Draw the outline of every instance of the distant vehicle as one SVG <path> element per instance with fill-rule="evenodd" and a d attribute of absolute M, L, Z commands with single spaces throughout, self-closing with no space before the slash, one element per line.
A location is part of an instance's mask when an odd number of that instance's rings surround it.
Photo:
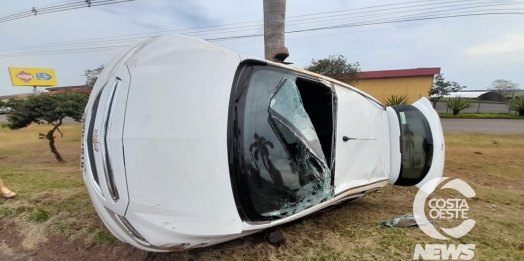
<path fill-rule="evenodd" d="M 179 36 L 162 36 L 144 41 L 121 52 L 105 66 L 96 83 L 85 111 L 81 161 L 84 179 L 94 206 L 105 225 L 120 240 L 147 251 L 179 251 L 213 245 L 251 234 L 295 220 L 330 206 L 361 197 L 389 184 L 420 187 L 431 180 L 442 176 L 445 150 L 443 133 L 439 117 L 427 99 L 423 98 L 411 105 L 386 107 L 369 95 L 342 82 L 297 68 L 244 55 L 202 40 Z"/>
<path fill-rule="evenodd" d="M 0 107 L 0 114 L 6 114 L 12 112 L 12 108 L 11 107 L 7 107 L 3 106 L 4 107 Z"/>

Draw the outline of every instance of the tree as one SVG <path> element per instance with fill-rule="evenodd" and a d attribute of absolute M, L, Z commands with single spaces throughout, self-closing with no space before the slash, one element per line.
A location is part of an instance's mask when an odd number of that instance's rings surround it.
<path fill-rule="evenodd" d="M 347 58 L 342 55 L 329 55 L 328 58 L 316 60 L 312 58 L 311 64 L 305 68 L 306 70 L 318 73 L 324 75 L 329 76 L 338 80 L 343 81 L 349 83 L 354 83 L 358 81 L 360 72 L 361 72 L 359 62 L 351 64 L 347 62 Z"/>
<path fill-rule="evenodd" d="M 494 81 L 493 81 L 490 87 L 488 87 L 488 90 L 496 91 L 498 93 L 504 96 L 510 94 L 514 93 L 515 91 L 519 90 L 519 84 L 514 82 L 502 79 L 498 79 Z"/>
<path fill-rule="evenodd" d="M 81 121 L 83 112 L 89 98 L 89 94 L 69 92 L 54 94 L 47 94 L 33 95 L 24 100 L 19 100 L 15 103 L 14 112 L 7 117 L 8 122 L 2 125 L 3 128 L 8 128 L 12 130 L 16 130 L 24 128 L 28 126 L 32 123 L 41 124 L 49 124 L 53 126 L 46 135 L 41 135 L 48 140 L 51 151 L 55 156 L 58 162 L 65 162 L 55 147 L 55 139 L 54 134 L 57 130 L 63 138 L 63 134 L 59 128 L 62 124 L 62 120 L 66 117 L 70 117 L 79 123 Z"/>
<path fill-rule="evenodd" d="M 20 105 L 18 104 L 20 104 L 25 100 L 19 99 L 9 99 L 9 100 L 4 102 L 4 106 L 13 108 L 14 109 Z"/>
<path fill-rule="evenodd" d="M 100 74 L 104 67 L 103 65 L 98 66 L 100 67 L 90 70 L 85 70 L 83 75 L 82 76 L 86 77 L 86 80 L 85 85 L 88 86 L 93 87 L 95 84 L 99 74 Z"/>
<path fill-rule="evenodd" d="M 430 99 L 433 105 L 433 107 L 435 107 L 438 101 L 443 97 L 449 94 L 449 93 L 461 91 L 462 89 L 466 88 L 466 86 L 462 86 L 456 82 L 445 81 L 443 74 L 439 74 L 435 76 L 434 80 L 433 85 L 429 92 Z"/>

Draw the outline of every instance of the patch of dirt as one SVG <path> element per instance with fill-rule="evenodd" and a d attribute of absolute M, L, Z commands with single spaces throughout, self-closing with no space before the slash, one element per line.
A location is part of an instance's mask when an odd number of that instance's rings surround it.
<path fill-rule="evenodd" d="M 4 220 L 0 220 L 0 260 L 21 260 L 34 261 L 61 260 L 68 261 L 72 260 L 93 261 L 105 260 L 108 261 L 126 260 L 133 261 L 141 261 L 188 260 L 193 260 L 197 259 L 194 255 L 183 253 L 151 253 L 139 250 L 129 245 L 117 243 L 107 244 L 94 244 L 86 245 L 82 239 L 70 240 L 64 237 L 52 236 L 45 242 L 38 244 L 34 249 L 28 250 L 22 247 L 23 240 L 14 224 L 14 223 Z"/>
<path fill-rule="evenodd" d="M 15 228 L 14 223 L 8 223 L 0 220 L 0 260 L 29 260 L 29 253 L 22 252 L 22 250 L 20 249 L 22 238 L 18 233 Z"/>

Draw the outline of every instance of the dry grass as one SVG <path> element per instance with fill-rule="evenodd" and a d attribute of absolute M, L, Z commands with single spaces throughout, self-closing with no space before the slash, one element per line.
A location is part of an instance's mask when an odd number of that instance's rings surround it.
<path fill-rule="evenodd" d="M 67 163 L 58 163 L 48 147 L 47 140 L 38 139 L 38 133 L 45 133 L 50 127 L 46 125 L 35 125 L 21 130 L 13 131 L 5 129 L 0 129 L 0 175 L 8 187 L 15 191 L 19 194 L 16 200 L 8 200 L 0 199 L 0 217 L 12 218 L 19 226 L 20 232 L 24 235 L 23 246 L 27 248 L 35 248 L 38 242 L 44 241 L 49 235 L 56 234 L 66 235 L 72 239 L 76 238 L 87 237 L 92 240 L 96 235 L 107 233 L 92 206 L 82 179 L 79 163 L 81 124 L 61 126 L 64 138 L 57 137 L 55 145 Z"/>
<path fill-rule="evenodd" d="M 279 247 L 274 247 L 264 242 L 262 233 L 213 247 L 181 253 L 169 254 L 170 258 L 182 257 L 206 260 L 411 260 L 415 244 L 444 243 L 429 237 L 417 228 L 382 228 L 379 222 L 412 212 L 412 202 L 417 190 L 413 188 L 389 186 L 360 200 L 323 213 L 319 213 L 279 228 L 286 238 L 286 243 Z M 105 242 L 116 246 L 122 243 L 115 242 L 100 222 L 89 200 L 78 165 L 80 125 L 68 125 L 63 128 L 65 136 L 57 141 L 57 147 L 67 161 L 67 164 L 57 164 L 45 141 L 38 139 L 38 132 L 44 132 L 48 126 L 35 126 L 19 131 L 0 130 L 0 175 L 12 189 L 19 193 L 17 200 L 0 200 L 0 218 L 14 220 L 25 237 L 24 246 L 33 247 L 37 241 L 55 234 L 76 238 L 85 237 L 87 241 Z M 447 148 L 445 176 L 462 179 L 472 186 L 477 194 L 476 199 L 467 201 L 470 207 L 469 216 L 478 223 L 471 232 L 462 238 L 445 242 L 454 244 L 467 243 L 476 244 L 475 260 L 524 260 L 524 179 L 524 136 L 496 135 L 446 134 Z M 439 191 L 433 197 L 447 197 L 457 194 L 446 190 Z M 438 226 L 451 227 L 452 223 L 439 221 Z"/>

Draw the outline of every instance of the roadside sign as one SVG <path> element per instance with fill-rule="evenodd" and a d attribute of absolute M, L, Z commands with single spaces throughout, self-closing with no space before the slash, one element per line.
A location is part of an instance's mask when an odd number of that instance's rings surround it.
<path fill-rule="evenodd" d="M 58 85 L 57 78 L 54 69 L 38 68 L 28 68 L 12 67 L 8 67 L 10 76 L 13 86 L 54 86 Z"/>

